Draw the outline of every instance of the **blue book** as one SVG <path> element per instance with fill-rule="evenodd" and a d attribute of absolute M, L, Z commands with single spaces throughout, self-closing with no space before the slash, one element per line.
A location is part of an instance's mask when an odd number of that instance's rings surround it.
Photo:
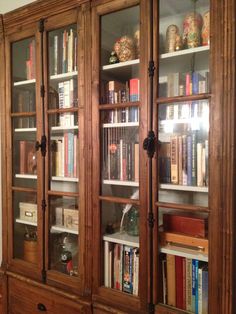
<path fill-rule="evenodd" d="M 196 304 L 195 306 L 196 298 L 196 273 L 195 275 L 196 269 L 196 260 L 193 259 L 192 262 L 192 312 L 196 313 L 195 312 L 195 310 Z"/>
<path fill-rule="evenodd" d="M 192 75 L 192 94 L 198 94 L 199 92 L 199 73 L 195 72 L 193 72 Z"/>
<path fill-rule="evenodd" d="M 198 314 L 198 275 L 199 261 L 197 260 L 195 260 L 195 313 Z"/>
<path fill-rule="evenodd" d="M 202 314 L 208 314 L 208 267 L 207 265 L 203 267 L 202 272 Z"/>

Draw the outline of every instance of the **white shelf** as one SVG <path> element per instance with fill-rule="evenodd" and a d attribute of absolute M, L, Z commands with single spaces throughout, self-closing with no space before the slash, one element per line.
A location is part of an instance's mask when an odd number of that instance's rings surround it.
<path fill-rule="evenodd" d="M 139 247 L 139 237 L 137 236 L 131 236 L 126 233 L 122 233 L 116 232 L 118 233 L 111 234 L 107 234 L 103 236 L 103 240 L 106 241 L 114 243 L 121 244 L 134 247 Z"/>
<path fill-rule="evenodd" d="M 186 248 L 184 248 L 176 246 L 168 245 L 169 246 L 162 247 L 160 248 L 160 252 L 162 253 L 174 255 L 192 259 L 196 259 L 202 261 L 208 262 L 208 255 L 198 251 Z"/>
<path fill-rule="evenodd" d="M 137 127 L 139 126 L 139 122 L 123 122 L 121 123 L 106 123 L 101 126 L 104 128 L 114 128 L 129 127 Z"/>
<path fill-rule="evenodd" d="M 25 174 L 16 174 L 15 176 L 16 178 L 25 179 L 35 179 L 33 180 L 37 179 L 37 175 Z"/>
<path fill-rule="evenodd" d="M 64 73 L 55 75 L 51 75 L 50 78 L 52 80 L 60 80 L 65 78 L 69 78 L 72 77 L 77 76 L 78 72 L 79 71 L 74 71 L 72 72 Z"/>
<path fill-rule="evenodd" d="M 53 225 L 55 226 L 51 226 L 51 231 L 62 232 L 66 232 L 71 234 L 75 234 L 77 235 L 79 234 L 78 230 L 74 230 L 67 228 L 66 228 L 63 226 L 59 226 Z"/>
<path fill-rule="evenodd" d="M 17 128 L 13 130 L 16 132 L 30 132 L 28 133 L 32 132 L 36 132 L 38 130 L 35 128 Z"/>
<path fill-rule="evenodd" d="M 51 128 L 51 131 L 63 131 L 67 130 L 65 131 L 70 130 L 78 130 L 78 126 L 55 126 Z"/>
<path fill-rule="evenodd" d="M 30 225 L 33 226 L 37 226 L 37 223 L 35 222 L 31 222 L 24 220 L 20 219 L 16 219 L 16 222 L 22 224 Z"/>
<path fill-rule="evenodd" d="M 130 66 L 139 64 L 140 60 L 138 59 L 133 59 L 135 60 L 124 61 L 126 62 L 121 62 L 113 64 L 106 65 L 102 66 L 102 70 L 108 70 L 124 67 L 128 67 Z"/>
<path fill-rule="evenodd" d="M 165 53 L 160 55 L 160 59 L 165 59 L 175 57 L 197 53 L 209 51 L 209 46 L 201 46 L 199 47 L 186 49 L 173 52 Z"/>
<path fill-rule="evenodd" d="M 169 190 L 173 190 L 195 192 L 208 193 L 208 187 L 188 186 L 182 185 L 166 184 L 160 184 L 160 188 L 162 189 Z"/>
<path fill-rule="evenodd" d="M 56 181 L 71 182 L 79 182 L 79 179 L 78 178 L 70 177 L 64 177 L 56 176 L 52 176 L 52 181 Z"/>
<path fill-rule="evenodd" d="M 14 86 L 17 86 L 28 85 L 32 84 L 36 82 L 36 79 L 30 79 L 32 80 L 27 80 L 16 82 L 13 83 Z"/>
<path fill-rule="evenodd" d="M 114 180 L 103 180 L 103 184 L 112 185 L 124 186 L 139 187 L 139 182 L 134 181 L 130 181 Z"/>

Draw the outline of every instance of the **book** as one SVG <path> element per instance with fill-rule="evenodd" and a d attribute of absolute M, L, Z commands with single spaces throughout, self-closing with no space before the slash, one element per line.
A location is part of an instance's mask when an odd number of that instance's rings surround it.
<path fill-rule="evenodd" d="M 167 304 L 171 306 L 176 306 L 176 286 L 175 267 L 175 256 L 170 254 L 167 254 L 166 256 L 167 270 Z"/>
<path fill-rule="evenodd" d="M 36 174 L 37 170 L 37 164 L 36 153 L 35 144 L 34 142 L 30 142 L 23 140 L 22 139 L 19 143 L 19 150 L 20 154 L 19 163 L 20 167 L 19 168 L 20 174 Z"/>
<path fill-rule="evenodd" d="M 129 99 L 131 102 L 135 101 L 139 101 L 140 99 L 140 88 L 139 84 L 140 86 L 139 79 L 137 78 L 132 78 L 134 79 L 130 79 L 129 84 Z"/>
<path fill-rule="evenodd" d="M 171 183 L 176 184 L 178 184 L 178 137 L 176 136 L 172 136 L 170 140 L 171 160 Z"/>
<path fill-rule="evenodd" d="M 192 259 L 186 258 L 186 310 L 188 311 L 192 311 Z"/>
<path fill-rule="evenodd" d="M 180 213 L 175 214 L 177 213 L 171 212 L 173 213 L 164 213 L 163 216 L 163 225 L 164 231 L 168 232 L 179 233 L 191 236 L 197 237 L 206 238 L 208 234 L 208 221 L 206 217 L 200 217 L 190 213 L 186 214 Z"/>
<path fill-rule="evenodd" d="M 126 246 L 124 248 L 124 256 L 123 275 L 123 291 L 132 294 L 133 292 L 133 280 L 132 282 L 133 276 L 133 251 L 132 247 Z"/>
<path fill-rule="evenodd" d="M 175 256 L 175 274 L 176 292 L 176 307 L 182 309 L 184 308 L 183 301 L 183 260 L 184 258 L 180 256 Z"/>

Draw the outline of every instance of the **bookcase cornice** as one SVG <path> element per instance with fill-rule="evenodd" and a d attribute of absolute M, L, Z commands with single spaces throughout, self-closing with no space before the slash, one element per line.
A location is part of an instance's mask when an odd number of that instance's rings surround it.
<path fill-rule="evenodd" d="M 45 18 L 67 11 L 76 7 L 84 3 L 89 2 L 88 0 L 51 0 L 47 1 L 43 0 L 38 1 L 34 2 L 7 13 L 3 15 L 3 19 L 4 31 L 6 35 L 13 33 L 20 27 L 22 30 L 24 26 L 35 22 L 43 18 Z M 1 31 L 1 25 L 0 28 Z"/>

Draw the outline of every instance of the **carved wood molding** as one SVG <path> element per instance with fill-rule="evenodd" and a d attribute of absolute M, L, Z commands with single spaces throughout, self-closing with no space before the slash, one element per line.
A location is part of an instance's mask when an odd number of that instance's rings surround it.
<path fill-rule="evenodd" d="M 14 32 L 16 28 L 23 28 L 24 26 L 35 22 L 42 18 L 45 18 L 64 12 L 73 8 L 75 8 L 84 3 L 89 2 L 89 0 L 39 0 L 29 4 L 12 11 L 3 15 L 3 19 L 4 31 L 6 35 L 8 35 Z"/>

